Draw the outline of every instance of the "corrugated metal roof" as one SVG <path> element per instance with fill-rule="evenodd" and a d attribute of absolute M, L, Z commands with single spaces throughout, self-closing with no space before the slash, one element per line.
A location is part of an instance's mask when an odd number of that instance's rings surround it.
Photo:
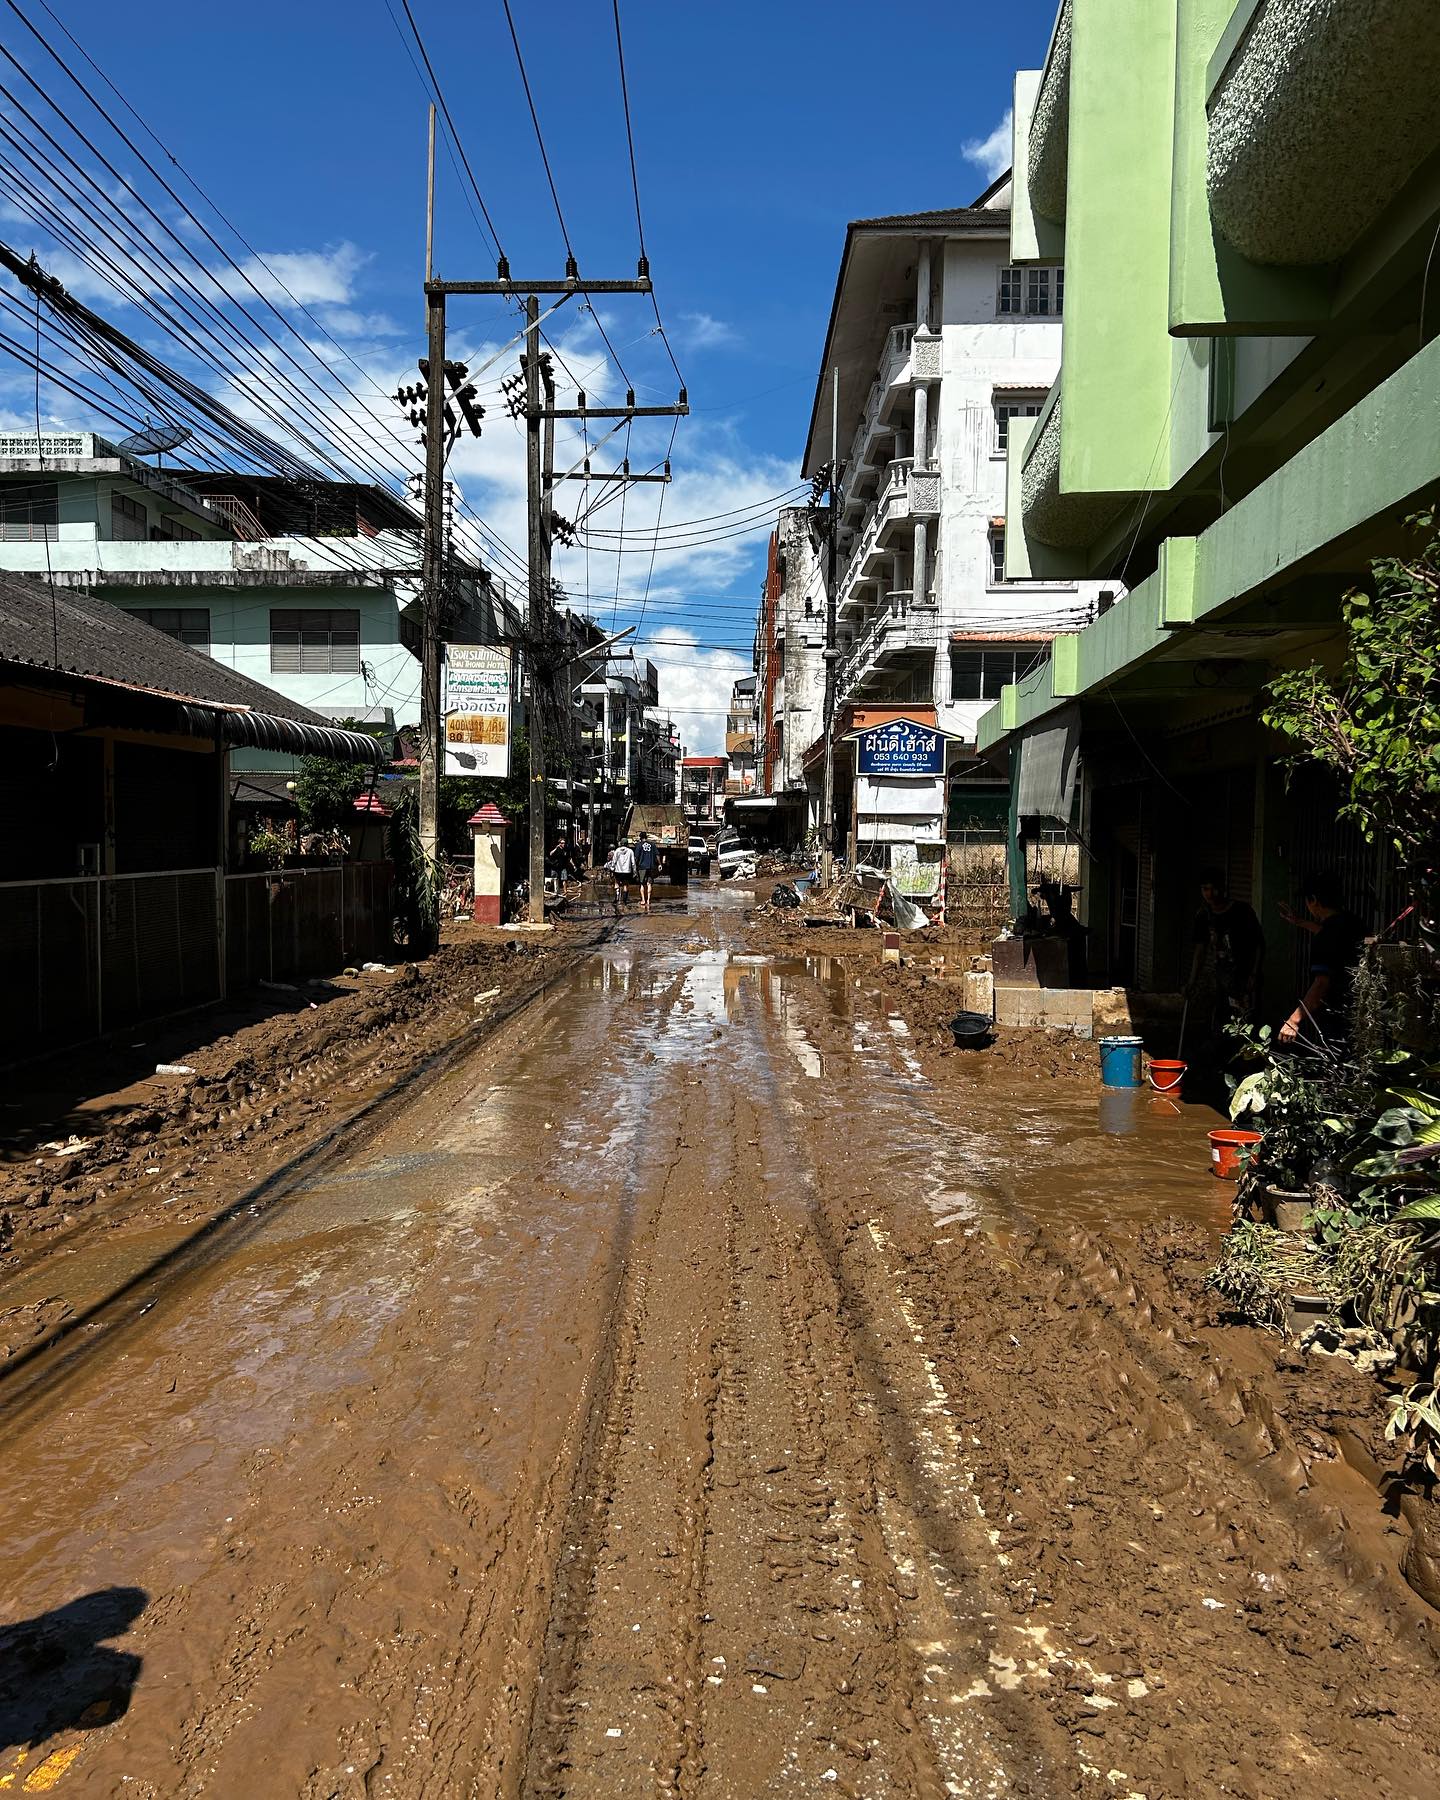
<path fill-rule="evenodd" d="M 52 593 L 44 581 L 0 570 L 0 666 L 39 672 L 175 704 L 179 726 L 203 736 L 218 733 L 226 743 L 330 756 L 341 760 L 375 762 L 384 759 L 379 744 L 362 734 L 340 730 L 312 711 L 85 591 L 70 588 Z"/>
<path fill-rule="evenodd" d="M 1009 233 L 1010 208 L 959 207 L 896 215 L 887 215 L 850 221 L 847 229 L 944 230 L 988 229 L 1000 233 Z"/>

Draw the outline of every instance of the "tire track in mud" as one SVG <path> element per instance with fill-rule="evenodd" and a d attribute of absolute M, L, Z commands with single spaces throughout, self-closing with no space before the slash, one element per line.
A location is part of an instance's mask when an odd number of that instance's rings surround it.
<path fill-rule="evenodd" d="M 803 1222 L 785 1199 L 790 1157 L 772 1114 L 746 1094 L 737 1149 L 762 1148 L 763 1156 L 740 1162 L 730 1208 L 736 1254 L 725 1384 L 717 1426 L 716 1495 L 711 1524 L 712 1589 L 707 1596 L 707 1738 L 714 1791 L 726 1794 L 814 1790 L 823 1781 L 842 1794 L 926 1794 L 932 1770 L 903 1725 L 908 1674 L 899 1656 L 875 1518 L 872 1447 L 858 1412 L 846 1347 L 834 1333 L 832 1308 L 804 1242 Z M 773 1070 L 768 1064 L 756 1086 L 769 1089 Z"/>
<path fill-rule="evenodd" d="M 991 1545 L 995 1618 L 987 1684 L 1014 1692 L 1009 1741 L 1067 1734 L 1080 1773 L 1092 1791 L 1181 1794 L 1292 1792 L 1309 1800 L 1422 1791 L 1413 1772 L 1436 1765 L 1438 1746 L 1420 1697 L 1434 1680 L 1435 1630 L 1392 1573 L 1384 1580 L 1344 1548 L 1345 1515 L 1332 1501 L 1296 1503 L 1311 1475 L 1297 1445 L 1261 1395 L 1250 1395 L 1089 1236 L 1026 1238 L 1009 1254 L 977 1237 L 941 1236 L 921 1208 L 898 1206 L 849 1161 L 829 1200 L 839 1284 L 867 1310 L 903 1415 L 925 1438 L 927 1411 L 952 1440 L 950 1458 L 965 1474 Z M 810 1005 L 805 1013 L 844 1090 L 856 1088 L 849 1037 Z M 1070 1510 L 1111 1522 L 1112 1537 L 1070 1539 Z M 913 1338 L 927 1381 L 904 1380 L 904 1338 Z M 1035 1525 L 1047 1482 L 1061 1512 Z M 892 1297 L 904 1317 L 900 1333 L 880 1327 Z M 1270 1698 L 1237 1706 L 1237 1678 Z M 1083 1403 L 1065 1364 L 1072 1355 L 1085 1390 Z M 816 1133 L 834 1129 L 834 1117 L 811 1120 Z M 1064 1343 L 1046 1335 L 1065 1319 Z"/>
<path fill-rule="evenodd" d="M 700 1768 L 697 1604 L 703 1584 L 703 1537 L 713 1412 L 719 1383 L 719 1299 L 724 1275 L 713 1242 L 694 1241 L 691 1221 L 676 1200 L 691 1188 L 686 1152 L 702 1141 L 714 1110 L 709 1096 L 682 1065 L 671 1071 L 661 1103 L 646 1123 L 651 1141 L 669 1139 L 663 1163 L 650 1175 L 654 1196 L 640 1210 L 620 1283 L 562 1535 L 544 1651 L 535 1688 L 522 1791 L 527 1794 L 689 1792 Z M 677 994 L 673 984 L 659 1004 L 674 1005 Z"/>
<path fill-rule="evenodd" d="M 876 1553 L 893 1608 L 894 1632 L 906 1647 L 908 1686 L 895 1697 L 903 1739 L 913 1747 L 911 1774 L 918 1794 L 1049 1796 L 1074 1786 L 1081 1771 L 1066 1740 L 1016 1694 L 1010 1676 L 1019 1645 L 997 1582 L 993 1533 L 984 1518 L 948 1404 L 879 1235 L 858 1209 L 841 1224 L 835 1216 L 836 1179 L 865 1191 L 883 1184 L 884 1170 L 868 1166 L 863 1146 L 847 1141 L 839 1155 L 825 1136 L 832 1123 L 805 1103 L 814 1092 L 787 1066 L 776 1092 L 776 1108 L 793 1121 L 791 1142 L 801 1167 L 794 1178 L 803 1206 L 804 1229 L 796 1238 L 811 1260 L 850 1362 L 856 1413 L 867 1421 L 873 1448 Z"/>
<path fill-rule="evenodd" d="M 896 1569 L 891 1475 L 872 1394 L 859 1371 L 830 1273 L 794 1191 L 796 1139 L 778 1102 L 777 1064 L 787 1053 L 771 1020 L 750 1005 L 746 1051 L 708 1081 L 694 1059 L 677 1067 L 651 1113 L 648 1132 L 668 1146 L 630 1247 L 564 1527 L 521 1787 L 526 1794 L 674 1795 L 812 1791 L 935 1799 L 984 1788 L 947 1780 L 921 1720 L 929 1671 L 905 1632 L 905 1573 Z M 660 1010 L 684 1006 L 684 978 L 658 993 Z"/>

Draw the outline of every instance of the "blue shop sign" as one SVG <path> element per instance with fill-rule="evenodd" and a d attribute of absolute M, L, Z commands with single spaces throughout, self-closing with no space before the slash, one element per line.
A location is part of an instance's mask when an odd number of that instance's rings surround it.
<path fill-rule="evenodd" d="M 858 737 L 858 772 L 864 776 L 936 776 L 944 773 L 946 735 L 937 729 L 905 718 L 899 718 L 861 732 Z"/>

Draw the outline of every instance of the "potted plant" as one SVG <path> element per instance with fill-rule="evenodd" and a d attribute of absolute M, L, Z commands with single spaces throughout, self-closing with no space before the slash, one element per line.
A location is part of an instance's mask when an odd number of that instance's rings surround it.
<path fill-rule="evenodd" d="M 1289 1232 L 1303 1229 L 1313 1204 L 1311 1187 L 1318 1169 L 1324 1175 L 1335 1151 L 1352 1130 L 1354 1105 L 1353 1078 L 1339 1056 L 1323 1047 L 1284 1052 L 1273 1044 L 1270 1027 L 1239 1026 L 1235 1034 L 1260 1066 L 1233 1082 L 1229 1110 L 1232 1121 L 1241 1122 L 1263 1135 L 1246 1168 L 1246 1198 L 1257 1203 L 1268 1221 Z"/>

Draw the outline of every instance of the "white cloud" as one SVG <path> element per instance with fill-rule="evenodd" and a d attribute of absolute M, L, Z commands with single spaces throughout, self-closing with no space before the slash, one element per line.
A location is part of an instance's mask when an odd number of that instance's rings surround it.
<path fill-rule="evenodd" d="M 637 654 L 648 657 L 656 666 L 659 678 L 660 713 L 674 718 L 687 755 L 716 755 L 724 753 L 725 712 L 735 679 L 751 672 L 751 659 L 732 650 L 707 648 L 693 634 L 676 627 L 661 627 Z"/>
<path fill-rule="evenodd" d="M 229 272 L 217 277 L 226 290 L 242 301 L 251 295 L 252 287 L 277 304 L 346 306 L 353 297 L 355 275 L 368 259 L 353 243 L 343 242 L 320 251 L 268 252 L 240 264 L 245 281 Z"/>
<path fill-rule="evenodd" d="M 733 346 L 740 342 L 740 334 L 728 323 L 704 312 L 680 314 L 681 328 L 678 334 L 682 348 L 703 349 Z"/>
<path fill-rule="evenodd" d="M 961 152 L 965 159 L 980 169 L 988 181 L 993 182 L 1010 167 L 1012 152 L 1013 109 L 1007 109 L 1000 121 L 987 137 L 969 139 L 962 143 Z"/>
<path fill-rule="evenodd" d="M 403 335 L 405 329 L 384 312 L 368 313 L 348 307 L 325 306 L 319 308 L 315 315 L 326 330 L 337 336 L 350 337 L 395 337 Z"/>

